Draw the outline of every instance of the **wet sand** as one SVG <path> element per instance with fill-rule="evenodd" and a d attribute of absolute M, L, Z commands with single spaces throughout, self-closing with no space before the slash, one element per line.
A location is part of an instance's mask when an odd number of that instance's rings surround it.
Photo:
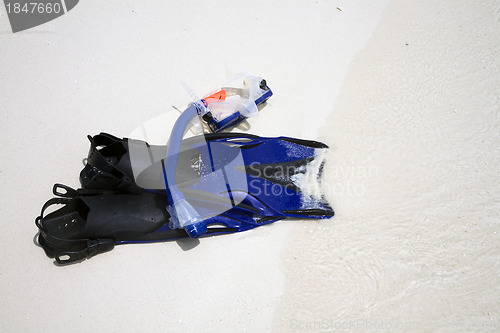
<path fill-rule="evenodd" d="M 331 145 L 325 169 L 325 190 L 337 213 L 333 220 L 299 225 L 293 231 L 285 257 L 287 279 L 275 324 L 284 330 L 395 331 L 435 332 L 478 331 L 498 331 L 500 318 L 499 306 L 500 250 L 499 232 L 500 94 L 499 32 L 499 2 L 450 1 L 437 3 L 430 1 L 392 1 L 373 36 L 351 65 L 337 102 L 320 133 L 320 139 Z"/>

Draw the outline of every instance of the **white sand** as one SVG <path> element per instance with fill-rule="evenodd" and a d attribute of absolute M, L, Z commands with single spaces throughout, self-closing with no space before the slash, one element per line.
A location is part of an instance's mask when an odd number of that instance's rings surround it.
<path fill-rule="evenodd" d="M 0 16 L 0 89 L 2 152 L 0 161 L 1 201 L 1 306 L 0 331 L 229 331 L 285 331 L 322 320 L 424 320 L 447 319 L 499 320 L 498 259 L 498 131 L 499 78 L 498 69 L 498 2 L 481 5 L 452 2 L 437 4 L 428 2 L 391 4 L 373 38 L 365 46 L 388 3 L 381 0 L 368 5 L 362 1 L 254 3 L 241 6 L 230 1 L 168 4 L 150 1 L 147 8 L 140 2 L 83 1 L 65 16 L 25 33 L 11 34 L 4 14 Z M 89 145 L 84 136 L 102 131 L 125 137 L 140 124 L 189 102 L 178 81 L 185 80 L 200 94 L 223 82 L 233 64 L 239 64 L 265 77 L 275 94 L 261 116 L 251 120 L 251 133 L 270 136 L 283 135 L 323 140 L 332 147 L 328 155 L 326 189 L 338 216 L 326 222 L 282 222 L 244 233 L 202 240 L 195 248 L 187 242 L 121 246 L 110 252 L 72 266 L 56 268 L 31 241 L 37 231 L 32 222 L 56 181 L 78 187 L 78 174 Z M 448 325 L 443 331 L 455 331 L 457 326 Z"/>
<path fill-rule="evenodd" d="M 395 1 L 390 5 L 373 37 L 351 66 L 339 98 L 319 137 L 332 144 L 326 169 L 326 190 L 338 214 L 333 221 L 300 225 L 288 243 L 291 249 L 286 252 L 287 282 L 275 324 L 290 329 L 336 329 L 340 331 L 414 331 L 419 332 L 500 331 L 500 245 L 499 236 L 500 188 L 500 117 L 500 37 L 499 2 L 441 1 L 439 5 L 432 1 Z"/>

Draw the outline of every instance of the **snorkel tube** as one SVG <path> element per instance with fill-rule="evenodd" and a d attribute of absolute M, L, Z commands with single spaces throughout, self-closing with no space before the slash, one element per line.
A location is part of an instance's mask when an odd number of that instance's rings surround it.
<path fill-rule="evenodd" d="M 171 217 L 169 225 L 171 229 L 178 228 L 183 228 L 192 239 L 204 235 L 207 231 L 207 225 L 193 206 L 188 202 L 176 183 L 175 177 L 182 140 L 185 134 L 193 125 L 199 116 L 210 131 L 215 132 L 222 130 L 258 113 L 257 105 L 264 103 L 273 93 L 262 78 L 251 75 L 246 77 L 243 82 L 243 89 L 231 88 L 221 88 L 215 93 L 200 99 L 195 99 L 181 114 L 175 123 L 171 132 L 167 146 L 166 158 L 163 164 L 163 173 L 168 201 L 167 210 Z M 213 111 L 220 112 L 212 115 Z"/>
<path fill-rule="evenodd" d="M 163 166 L 165 183 L 169 205 L 167 209 L 171 217 L 170 224 L 170 228 L 184 228 L 190 237 L 195 238 L 207 233 L 207 227 L 198 213 L 186 200 L 183 193 L 178 188 L 175 181 L 175 176 L 177 167 L 178 157 L 181 147 L 181 143 L 184 135 L 191 125 L 192 120 L 202 113 L 204 108 L 196 102 L 190 104 L 187 109 L 183 111 L 175 123 L 173 128 L 167 145 L 166 162 Z"/>

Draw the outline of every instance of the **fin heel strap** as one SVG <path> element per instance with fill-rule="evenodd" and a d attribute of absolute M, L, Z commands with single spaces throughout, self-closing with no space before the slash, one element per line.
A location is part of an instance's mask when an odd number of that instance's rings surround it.
<path fill-rule="evenodd" d="M 56 183 L 53 187 L 53 194 L 59 197 L 64 198 L 74 198 L 78 196 L 93 195 L 104 194 L 102 193 L 109 192 L 109 191 L 102 190 L 96 189 L 76 189 L 76 190 L 66 185 L 58 183 Z"/>
<path fill-rule="evenodd" d="M 75 197 L 79 195 L 78 191 L 66 185 L 65 185 L 57 183 L 53 185 L 53 194 L 59 197 L 70 198 L 71 198 Z"/>
<path fill-rule="evenodd" d="M 79 192 L 65 185 L 59 184 L 55 184 L 53 190 L 55 194 L 61 196 L 61 197 L 49 199 L 43 206 L 41 210 L 40 216 L 36 217 L 35 221 L 35 225 L 39 228 L 40 232 L 38 239 L 39 244 L 43 247 L 46 252 L 54 256 L 58 264 L 65 264 L 88 258 L 101 253 L 107 252 L 113 249 L 115 245 L 115 240 L 111 238 L 95 239 L 63 239 L 49 234 L 43 225 L 44 218 L 46 209 L 53 205 L 60 204 L 67 205 L 74 197 L 66 197 L 68 194 L 78 196 Z M 64 251 L 55 249 L 49 245 L 51 243 L 57 243 L 61 246 L 62 244 L 68 247 L 77 247 L 82 248 L 81 250 L 71 251 Z M 69 190 L 63 197 L 57 190 L 59 188 L 63 188 Z M 103 193 L 100 191 L 84 191 L 82 192 L 90 192 Z"/>
<path fill-rule="evenodd" d="M 87 160 L 87 164 L 88 164 L 102 171 L 112 175 L 118 178 L 124 177 L 124 172 L 120 170 L 106 160 L 99 151 L 97 147 L 104 145 L 108 146 L 113 143 L 117 142 L 117 140 L 112 140 L 100 134 L 93 137 L 89 135 L 87 136 L 90 142 L 91 143 Z"/>
<path fill-rule="evenodd" d="M 112 239 L 99 239 L 93 240 L 87 239 L 86 241 L 85 248 L 79 251 L 60 251 L 54 252 L 54 257 L 57 263 L 62 265 L 81 260 L 89 258 L 101 253 L 107 252 L 113 249 L 115 245 L 115 241 Z M 83 245 L 84 240 L 79 240 Z"/>
<path fill-rule="evenodd" d="M 36 219 L 36 224 L 39 229 L 43 229 L 41 225 L 37 222 L 40 220 L 43 220 L 45 210 L 49 207 L 56 204 L 66 204 L 72 199 L 66 198 L 53 198 L 49 200 L 42 206 L 42 207 L 40 215 Z"/>
<path fill-rule="evenodd" d="M 91 178 L 95 181 L 113 184 L 112 187 L 117 190 L 121 190 L 133 193 L 138 193 L 143 192 L 143 189 L 139 188 L 131 178 L 123 171 L 118 168 L 107 160 L 96 147 L 102 146 L 109 146 L 115 143 L 124 141 L 106 133 L 101 133 L 93 137 L 89 135 L 87 136 L 91 144 L 88 155 L 86 168 L 92 168 L 96 174 Z"/>

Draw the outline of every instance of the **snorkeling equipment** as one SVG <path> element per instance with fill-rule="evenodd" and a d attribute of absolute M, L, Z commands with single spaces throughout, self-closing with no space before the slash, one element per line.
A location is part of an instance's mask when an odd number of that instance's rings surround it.
<path fill-rule="evenodd" d="M 266 102 L 273 94 L 271 90 L 267 85 L 266 80 L 258 77 L 250 76 L 245 78 L 242 88 L 222 87 L 215 92 L 206 97 L 201 100 L 203 104 L 204 108 L 202 112 L 202 119 L 207 125 L 211 132 L 218 132 L 229 127 L 234 126 L 249 117 L 257 116 L 258 112 L 258 106 Z"/>
<path fill-rule="evenodd" d="M 222 88 L 190 104 L 177 120 L 166 146 L 150 145 L 146 141 L 116 137 L 106 133 L 89 136 L 90 148 L 86 164 L 80 175 L 81 189 L 76 190 L 61 184 L 54 185 L 53 192 L 57 197 L 50 200 L 44 205 L 36 223 L 40 231 L 38 240 L 48 256 L 63 264 L 77 261 L 111 250 L 117 244 L 163 241 L 189 237 L 193 238 L 244 231 L 279 220 L 295 218 L 325 219 L 335 215 L 320 191 L 320 183 L 327 146 L 320 142 L 283 137 L 269 138 L 248 134 L 220 132 L 258 111 L 257 107 L 273 95 L 265 80 L 255 77 L 245 78 L 244 89 Z M 205 134 L 183 139 L 185 133 L 195 119 L 201 119 Z M 63 204 L 62 208 L 45 215 L 45 209 L 56 204 Z"/>

